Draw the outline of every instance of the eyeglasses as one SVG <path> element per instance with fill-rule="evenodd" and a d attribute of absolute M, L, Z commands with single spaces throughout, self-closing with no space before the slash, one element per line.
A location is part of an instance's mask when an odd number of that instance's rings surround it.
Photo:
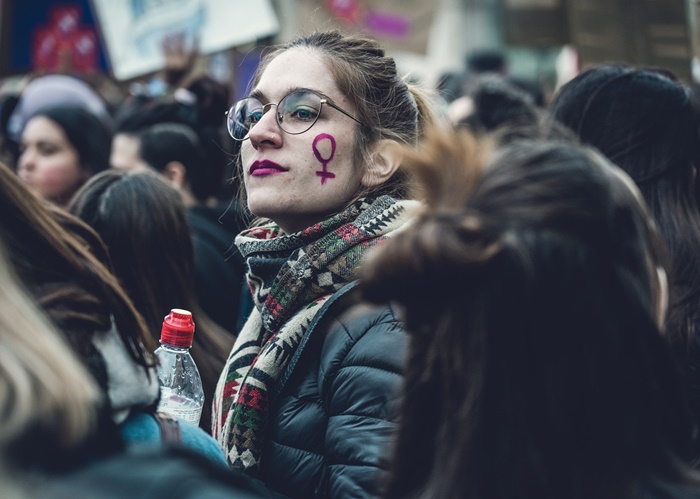
<path fill-rule="evenodd" d="M 227 112 L 227 128 L 230 135 L 234 140 L 243 141 L 249 138 L 250 131 L 260 120 L 269 107 L 276 106 L 276 119 L 279 126 L 284 132 L 293 135 L 301 134 L 309 130 L 316 122 L 321 114 L 323 105 L 325 104 L 337 110 L 361 125 L 366 126 L 356 118 L 326 98 L 310 90 L 298 90 L 290 93 L 280 100 L 278 104 L 271 103 L 263 104 L 256 97 L 250 97 L 237 101 Z"/>

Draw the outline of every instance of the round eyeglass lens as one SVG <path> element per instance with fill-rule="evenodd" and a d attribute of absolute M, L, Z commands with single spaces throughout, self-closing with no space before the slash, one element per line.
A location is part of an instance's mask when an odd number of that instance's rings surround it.
<path fill-rule="evenodd" d="M 300 134 L 310 129 L 318 119 L 321 111 L 322 101 L 320 97 L 314 93 L 306 91 L 295 91 L 283 98 L 278 105 L 277 114 L 278 123 L 283 130 L 290 134 Z"/>
<path fill-rule="evenodd" d="M 249 134 L 250 130 L 259 120 L 262 116 L 263 112 L 263 106 L 257 98 L 245 98 L 236 103 L 231 109 L 227 117 L 227 127 L 230 134 L 235 140 L 245 140 Z"/>

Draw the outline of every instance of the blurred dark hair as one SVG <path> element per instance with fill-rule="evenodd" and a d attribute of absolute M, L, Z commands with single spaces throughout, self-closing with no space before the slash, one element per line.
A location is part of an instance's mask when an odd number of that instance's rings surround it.
<path fill-rule="evenodd" d="M 508 80 L 511 84 L 530 96 L 534 105 L 538 107 L 543 107 L 546 105 L 545 94 L 543 87 L 538 81 L 522 77 L 514 76 L 510 75 Z"/>
<path fill-rule="evenodd" d="M 77 151 L 81 166 L 93 175 L 109 168 L 109 160 L 112 137 L 112 130 L 100 119 L 85 108 L 73 105 L 50 107 L 42 110 L 31 117 L 44 116 L 57 124 L 64 132 L 69 142 Z"/>
<path fill-rule="evenodd" d="M 154 126 L 169 123 L 188 127 L 197 134 L 197 141 L 203 154 L 202 165 L 206 166 L 206 176 L 198 175 L 194 172 L 198 179 L 194 181 L 198 185 L 196 189 L 201 193 L 214 189 L 213 183 L 217 183 L 214 194 L 221 199 L 230 199 L 231 193 L 225 183 L 225 172 L 228 162 L 227 153 L 222 145 L 223 139 L 226 103 L 218 110 L 219 116 L 218 121 L 212 116 L 214 107 L 222 103 L 223 96 L 211 96 L 209 101 L 201 94 L 203 108 L 199 108 L 197 104 L 187 104 L 176 101 L 157 99 L 136 99 L 122 107 L 116 116 L 116 133 L 132 135 L 140 138 L 144 132 Z M 203 94 L 205 89 L 195 85 L 195 90 L 200 90 Z M 200 194 L 206 198 L 212 194 Z M 203 82 L 200 86 L 208 88 Z M 200 182 L 198 178 L 207 179 Z"/>
<path fill-rule="evenodd" d="M 138 134 L 147 128 L 158 123 L 169 122 L 185 124 L 192 127 L 196 126 L 196 109 L 191 105 L 174 101 L 151 98 L 135 98 L 123 104 L 117 112 L 115 118 L 115 133 Z"/>
<path fill-rule="evenodd" d="M 476 49 L 468 53 L 465 58 L 465 63 L 467 74 L 485 73 L 490 72 L 501 73 L 505 72 L 507 65 L 507 61 L 504 53 L 497 49 L 485 48 Z"/>
<path fill-rule="evenodd" d="M 365 296 L 375 301 L 399 304 L 410 339 L 404 387 L 402 420 L 394 454 L 393 471 L 386 497 L 482 497 L 510 499 L 569 498 L 640 498 L 639 487 L 674 486 L 685 474 L 679 460 L 687 455 L 691 429 L 684 393 L 671 351 L 659 332 L 663 288 L 656 272 L 664 251 L 639 199 L 623 179 L 624 174 L 591 150 L 568 142 L 516 141 L 492 155 L 487 165 L 473 138 L 464 132 L 439 131 L 430 136 L 416 155 L 407 151 L 404 165 L 417 175 L 426 192 L 426 208 L 408 230 L 396 236 L 368 260 L 362 284 Z"/>
<path fill-rule="evenodd" d="M 148 128 L 141 133 L 140 138 L 139 154 L 142 159 L 157 171 L 162 173 L 170 162 L 176 161 L 181 163 L 185 168 L 187 180 L 195 197 L 198 201 L 203 202 L 219 193 L 223 172 L 223 163 L 212 163 L 208 161 L 197 134 L 188 126 L 175 123 L 161 123 Z"/>
<path fill-rule="evenodd" d="M 84 349 L 91 348 L 91 335 L 96 331 L 108 331 L 114 323 L 133 360 L 144 367 L 153 365 L 151 354 L 154 346 L 143 320 L 115 276 L 110 272 L 111 266 L 107 251 L 98 235 L 86 224 L 64 211 L 44 202 L 33 195 L 14 173 L 0 164 L 0 209 L 3 213 L 0 235 L 8 250 L 8 255 L 22 281 L 54 324 L 64 333 L 78 353 L 85 356 L 90 353 Z"/>
<path fill-rule="evenodd" d="M 620 64 L 607 64 L 588 69 L 563 86 L 554 97 L 550 109 L 553 117 L 573 130 L 583 142 L 592 145 L 628 173 L 638 186 L 662 234 L 670 254 L 670 307 L 666 329 L 673 343 L 684 352 L 695 336 L 697 324 L 700 319 L 700 218 L 696 189 L 697 169 L 700 165 L 700 147 L 697 106 L 690 89 L 675 80 L 672 74 L 662 70 L 635 68 Z"/>
<path fill-rule="evenodd" d="M 465 87 L 464 94 L 472 99 L 473 105 L 472 113 L 461 119 L 458 124 L 469 128 L 473 133 L 480 134 L 489 133 L 506 127 L 511 131 L 535 126 L 541 116 L 530 95 L 521 90 L 503 77 L 495 74 L 487 74 L 471 77 Z"/>
<path fill-rule="evenodd" d="M 210 401 L 234 339 L 231 335 L 207 317 L 201 309 L 194 293 L 194 254 L 185 208 L 180 195 L 162 176 L 150 171 L 129 172 L 112 169 L 92 178 L 75 196 L 69 208 L 71 212 L 86 222 L 102 237 L 111 255 L 115 271 L 139 311 L 143 315 L 153 338 L 159 339 L 163 318 L 173 307 L 191 310 L 197 327 L 192 348 L 192 354 L 201 374 L 206 396 Z M 209 406 L 205 403 L 205 412 L 201 420 L 201 426 L 209 430 Z"/>

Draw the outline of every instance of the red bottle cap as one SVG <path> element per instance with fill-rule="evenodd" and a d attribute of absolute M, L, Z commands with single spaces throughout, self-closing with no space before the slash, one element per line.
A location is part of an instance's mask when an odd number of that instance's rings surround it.
<path fill-rule="evenodd" d="M 195 325 L 193 321 L 191 312 L 181 309 L 172 309 L 170 313 L 165 317 L 162 326 L 160 342 L 167 345 L 182 348 L 187 348 L 191 347 L 194 335 Z"/>

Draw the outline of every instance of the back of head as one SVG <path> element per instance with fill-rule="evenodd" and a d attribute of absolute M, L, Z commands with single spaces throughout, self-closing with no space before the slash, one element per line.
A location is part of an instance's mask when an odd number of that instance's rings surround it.
<path fill-rule="evenodd" d="M 70 144 L 74 147 L 78 154 L 81 166 L 91 175 L 101 172 L 109 167 L 109 159 L 112 137 L 112 130 L 93 114 L 82 107 L 73 105 L 60 105 L 46 108 L 39 112 L 34 116 L 45 116 L 58 125 L 64 132 Z"/>
<path fill-rule="evenodd" d="M 407 156 L 406 166 L 417 174 L 426 191 L 427 208 L 410 229 L 389 241 L 366 265 L 365 295 L 375 301 L 392 301 L 401 305 L 411 339 L 402 426 L 395 454 L 395 472 L 388 497 L 477 497 L 528 498 L 551 497 L 623 497 L 632 483 L 665 473 L 674 453 L 684 451 L 689 433 L 685 405 L 672 358 L 658 330 L 663 299 L 656 270 L 661 247 L 625 175 L 593 151 L 565 142 L 517 141 L 491 155 L 486 167 L 471 136 L 439 131 L 432 135 L 419 153 Z"/>
<path fill-rule="evenodd" d="M 164 317 L 171 308 L 188 308 L 191 304 L 188 294 L 193 285 L 193 251 L 184 206 L 178 192 L 156 173 L 147 171 L 130 173 L 116 170 L 108 170 L 90 180 L 76 195 L 69 210 L 96 230 L 108 248 L 115 271 L 137 308 L 145 318 L 152 334 L 158 335 Z"/>
<path fill-rule="evenodd" d="M 139 100 L 125 104 L 117 111 L 116 116 L 115 133 L 133 134 L 137 135 L 147 128 L 156 124 L 168 122 L 185 124 L 193 127 L 196 126 L 196 112 L 193 106 L 175 101 L 168 101 L 156 99 L 149 99 L 144 101 Z"/>
<path fill-rule="evenodd" d="M 265 56 L 259 66 L 254 83 L 258 81 L 267 64 L 279 54 L 289 49 L 304 48 L 321 52 L 338 88 L 354 105 L 357 119 L 366 125 L 360 127 L 354 153 L 357 160 L 369 164 L 373 146 L 383 139 L 393 140 L 401 144 L 416 145 L 426 126 L 435 120 L 428 96 L 415 86 L 408 83 L 398 74 L 394 59 L 386 55 L 384 50 L 376 40 L 366 37 L 342 34 L 338 31 L 324 31 L 300 37 L 276 48 Z M 377 187 L 373 195 L 390 194 L 400 198 L 406 196 L 408 180 L 399 169 L 392 179 Z"/>
<path fill-rule="evenodd" d="M 700 316 L 698 305 L 700 297 L 700 263 L 697 256 L 700 252 L 700 214 L 698 210 L 696 187 L 696 169 L 700 162 L 700 141 L 697 108 L 690 90 L 664 72 L 612 64 L 590 68 L 562 87 L 553 99 L 550 110 L 554 118 L 571 128 L 584 142 L 593 146 L 628 173 L 638 186 L 668 246 L 671 262 L 669 277 L 671 285 L 671 305 L 668 328 L 673 341 L 684 349 L 694 332 L 694 325 Z"/>
<path fill-rule="evenodd" d="M 480 134 L 493 132 L 506 129 L 517 135 L 517 129 L 528 128 L 537 123 L 539 114 L 532 97 L 501 76 L 493 74 L 485 74 L 469 79 L 465 89 L 465 95 L 471 99 L 473 107 L 472 112 L 460 119 L 458 123 L 467 127 L 475 133 Z"/>
<path fill-rule="evenodd" d="M 221 184 L 223 164 L 210 163 L 206 159 L 205 152 L 195 131 L 187 125 L 175 123 L 161 123 L 145 129 L 140 136 L 139 154 L 142 159 L 158 172 L 163 173 L 168 165 L 173 162 L 181 163 L 185 169 L 186 179 L 192 192 L 199 202 L 205 202 L 209 198 L 218 194 Z"/>
<path fill-rule="evenodd" d="M 634 68 L 621 65 L 603 65 L 588 69 L 562 87 L 554 97 L 550 109 L 553 116 L 576 132 L 583 142 L 592 145 L 629 174 L 635 182 L 641 185 L 657 180 L 661 176 L 675 176 L 691 181 L 692 162 L 700 160 L 700 148 L 696 130 L 698 123 L 697 109 L 690 89 L 673 79 L 669 74 L 660 71 Z"/>
<path fill-rule="evenodd" d="M 194 257 L 191 236 L 182 197 L 163 177 L 152 171 L 127 172 L 116 170 L 108 170 L 90 180 L 76 195 L 69 209 L 98 232 L 107 246 L 114 265 L 114 270 L 138 310 L 144 318 L 153 339 L 157 340 L 160 334 L 163 318 L 172 308 L 183 308 L 192 312 L 198 327 L 191 352 L 201 374 L 206 397 L 211 397 L 234 338 L 215 323 L 201 310 L 194 293 Z M 200 425 L 209 430 L 209 408 L 205 408 Z"/>
<path fill-rule="evenodd" d="M 202 144 L 207 152 L 208 175 L 213 178 L 217 175 L 216 195 L 223 201 L 228 202 L 237 191 L 237 185 L 233 182 L 229 182 L 235 175 L 235 162 L 230 160 L 228 156 L 234 156 L 236 145 L 227 140 L 226 121 L 223 109 L 227 109 L 230 104 L 230 93 L 227 86 L 207 75 L 203 74 L 196 76 L 187 82 L 186 88 L 196 99 L 195 105 L 197 112 L 197 126 Z"/>
<path fill-rule="evenodd" d="M 195 80 L 192 85 L 197 102 L 191 104 L 161 99 L 153 99 L 125 104 L 116 115 L 116 133 L 139 138 L 148 130 L 157 125 L 174 124 L 189 128 L 197 133 L 196 141 L 203 157 L 201 164 L 207 168 L 195 173 L 195 196 L 201 199 L 208 198 L 213 194 L 220 195 L 224 189 L 222 185 L 226 163 L 226 155 L 222 146 L 222 133 L 225 115 L 221 110 L 226 108 L 227 103 L 223 102 L 223 96 L 218 94 L 216 89 L 209 89 L 210 82 Z M 218 119 L 213 116 L 214 106 L 218 106 Z"/>
<path fill-rule="evenodd" d="M 532 100 L 535 106 L 542 107 L 546 105 L 545 89 L 542 83 L 537 80 L 524 77 L 510 75 L 507 80 L 514 86 L 529 96 Z"/>

